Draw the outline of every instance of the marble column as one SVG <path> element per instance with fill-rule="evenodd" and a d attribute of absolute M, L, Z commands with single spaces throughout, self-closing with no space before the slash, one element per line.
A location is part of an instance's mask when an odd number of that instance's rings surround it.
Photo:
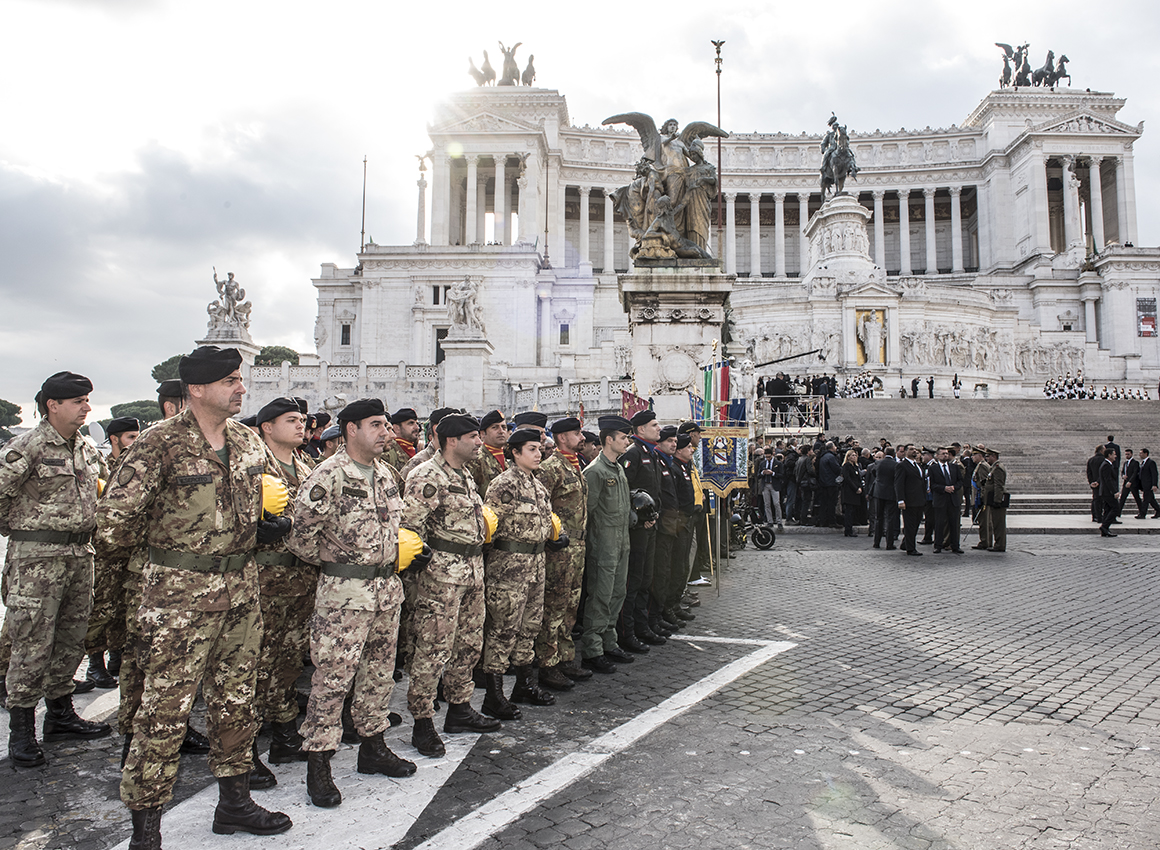
<path fill-rule="evenodd" d="M 497 154 L 494 159 L 494 190 L 493 241 L 498 244 L 506 244 L 507 204 L 506 154 Z"/>
<path fill-rule="evenodd" d="M 1105 242 L 1103 212 L 1101 169 L 1102 157 L 1092 156 L 1089 160 L 1089 193 L 1091 208 L 1091 213 L 1093 245 L 1096 252 L 1102 252 Z"/>
<path fill-rule="evenodd" d="M 475 155 L 467 155 L 467 164 L 466 192 L 465 211 L 465 244 L 470 244 L 476 240 L 478 229 L 478 163 L 479 157 Z"/>
<path fill-rule="evenodd" d="M 1096 302 L 1099 296 L 1086 296 L 1083 298 L 1085 311 L 1085 338 L 1087 343 L 1098 343 L 1098 331 L 1096 311 Z"/>
<path fill-rule="evenodd" d="M 567 267 L 566 209 L 566 196 L 567 186 L 561 183 L 558 187 L 558 196 L 555 227 L 557 233 L 559 245 L 557 263 L 560 268 Z"/>
<path fill-rule="evenodd" d="M 615 231 L 613 199 L 607 187 L 604 187 L 604 261 L 603 265 L 604 273 L 612 273 L 615 268 L 615 259 L 614 243 Z"/>
<path fill-rule="evenodd" d="M 737 192 L 729 192 L 725 194 L 726 204 L 726 232 L 725 236 L 726 274 L 736 274 L 736 216 L 735 218 Z"/>
<path fill-rule="evenodd" d="M 774 193 L 775 209 L 774 219 L 775 227 L 775 243 L 774 247 L 775 253 L 774 261 L 775 265 L 775 278 L 785 278 L 787 272 L 785 259 L 785 192 Z"/>
<path fill-rule="evenodd" d="M 1117 210 L 1119 237 L 1119 242 L 1123 244 L 1130 243 L 1135 244 L 1137 235 L 1136 230 L 1134 192 L 1132 181 L 1132 163 L 1130 153 L 1116 158 L 1116 170 Z"/>
<path fill-rule="evenodd" d="M 952 257 L 952 272 L 957 273 L 964 272 L 961 199 L 962 186 L 950 187 L 951 203 L 951 235 Z"/>
<path fill-rule="evenodd" d="M 760 278 L 762 274 L 761 261 L 760 220 L 760 193 L 750 193 L 750 278 Z"/>
<path fill-rule="evenodd" d="M 1044 254 L 1051 254 L 1051 243 L 1049 221 L 1049 212 L 1046 167 L 1042 150 L 1033 148 L 1029 158 L 1029 182 L 1031 198 L 1031 232 L 1032 246 L 1031 253 Z"/>
<path fill-rule="evenodd" d="M 809 199 L 809 193 L 798 193 L 799 207 L 799 278 L 804 277 L 810 267 L 809 242 L 806 232 L 809 215 L 808 211 Z"/>
<path fill-rule="evenodd" d="M 426 244 L 426 198 L 425 191 L 428 184 L 422 174 L 417 182 L 418 190 L 417 217 L 417 229 L 416 244 Z"/>
<path fill-rule="evenodd" d="M 923 189 L 923 193 L 925 200 L 925 275 L 933 275 L 938 273 L 937 259 L 935 219 L 935 207 L 934 200 L 937 189 L 928 187 Z"/>
<path fill-rule="evenodd" d="M 579 243 L 579 261 L 581 265 L 590 263 L 589 205 L 591 186 L 579 186 L 580 204 Z"/>
<path fill-rule="evenodd" d="M 872 191 L 874 210 L 874 252 L 875 264 L 881 269 L 885 269 L 886 265 L 885 258 L 884 217 L 883 205 L 885 190 L 877 189 Z"/>
<path fill-rule="evenodd" d="M 900 256 L 900 276 L 908 276 L 912 274 L 909 220 L 909 188 L 898 189 L 899 199 L 899 234 Z"/>
<path fill-rule="evenodd" d="M 1061 158 L 1063 166 L 1061 175 L 1063 184 L 1064 216 L 1064 250 L 1068 250 L 1073 246 L 1081 243 L 1082 237 L 1080 226 L 1078 189 L 1079 181 L 1073 169 L 1075 165 L 1075 156 L 1065 156 Z"/>
<path fill-rule="evenodd" d="M 448 245 L 448 231 L 450 184 L 450 157 L 445 154 L 437 154 L 433 157 L 432 170 L 432 206 L 431 241 L 433 245 Z"/>
<path fill-rule="evenodd" d="M 487 184 L 487 178 L 485 174 L 478 174 L 476 193 L 476 222 L 475 241 L 481 244 L 485 243 L 486 239 Z"/>
<path fill-rule="evenodd" d="M 542 233 L 540 226 L 542 222 L 542 209 L 539 202 L 540 196 L 540 171 L 536 153 L 528 152 L 523 167 L 519 185 L 520 190 L 519 203 L 519 233 L 520 241 L 529 244 L 538 244 Z"/>
<path fill-rule="evenodd" d="M 1134 181 L 1134 158 L 1132 153 L 1128 152 L 1123 159 L 1124 171 L 1124 177 L 1127 232 L 1129 237 L 1128 241 L 1134 245 L 1138 240 L 1136 208 Z"/>

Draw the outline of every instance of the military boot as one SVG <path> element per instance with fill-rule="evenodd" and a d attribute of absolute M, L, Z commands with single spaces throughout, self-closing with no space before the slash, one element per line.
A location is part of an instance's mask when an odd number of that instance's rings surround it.
<path fill-rule="evenodd" d="M 500 720 L 517 720 L 521 718 L 520 710 L 505 697 L 503 690 L 503 674 L 487 673 L 486 678 L 486 693 L 482 706 L 483 713 Z"/>
<path fill-rule="evenodd" d="M 351 709 L 353 697 L 348 695 L 344 701 L 341 715 L 343 730 L 342 739 L 342 743 L 358 743 L 360 739 L 354 724 Z"/>
<path fill-rule="evenodd" d="M 107 670 L 103 653 L 89 655 L 86 679 L 92 682 L 96 688 L 107 689 L 117 687 L 119 681 Z"/>
<path fill-rule="evenodd" d="M 271 721 L 271 743 L 268 756 L 271 764 L 287 764 L 297 761 L 307 761 L 307 753 L 302 750 L 303 740 L 298 730 L 294 720 L 286 722 Z"/>
<path fill-rule="evenodd" d="M 94 723 L 83 719 L 76 714 L 72 701 L 72 694 L 52 699 L 46 699 L 47 710 L 43 722 L 43 734 L 45 741 L 76 738 L 81 739 L 93 739 L 107 736 L 113 731 L 107 723 Z"/>
<path fill-rule="evenodd" d="M 497 731 L 503 727 L 500 721 L 492 718 L 486 717 L 473 709 L 469 702 L 463 703 L 449 703 L 448 711 L 445 720 L 444 731 L 451 734 L 464 733 L 481 733 Z"/>
<path fill-rule="evenodd" d="M 106 668 L 109 674 L 114 676 L 118 676 L 121 669 L 123 650 L 109 650 Z"/>
<path fill-rule="evenodd" d="M 131 815 L 133 831 L 131 840 L 128 846 L 129 850 L 162 850 L 160 826 L 162 813 L 162 805 L 140 810 L 132 810 Z"/>
<path fill-rule="evenodd" d="M 330 808 L 340 805 L 342 798 L 339 790 L 333 781 L 330 764 L 334 751 L 326 751 L 316 752 L 312 751 L 307 753 L 307 791 L 313 805 L 324 808 Z"/>
<path fill-rule="evenodd" d="M 540 685 L 546 687 L 556 690 L 561 691 L 569 690 L 575 687 L 575 682 L 564 674 L 560 668 L 561 664 L 552 666 L 539 668 L 539 673 L 538 677 Z"/>
<path fill-rule="evenodd" d="M 35 707 L 21 708 L 12 707 L 10 714 L 9 757 L 15 767 L 33 767 L 46 764 L 46 759 L 35 737 Z"/>
<path fill-rule="evenodd" d="M 445 747 L 434 727 L 433 718 L 415 718 L 411 744 L 417 749 L 419 753 L 427 757 L 438 758 L 445 755 Z"/>
<path fill-rule="evenodd" d="M 186 733 L 180 746 L 180 752 L 184 754 L 204 754 L 209 752 L 210 748 L 210 740 L 187 723 Z"/>
<path fill-rule="evenodd" d="M 566 676 L 574 681 L 584 681 L 592 678 L 593 674 L 591 670 L 588 670 L 579 665 L 580 658 L 575 658 L 570 662 L 559 665 L 558 669 Z"/>
<path fill-rule="evenodd" d="M 414 763 L 400 758 L 387 747 L 381 732 L 372 736 L 362 737 L 357 760 L 357 772 L 364 774 L 380 774 L 401 779 L 413 775 L 417 769 Z"/>
<path fill-rule="evenodd" d="M 664 615 L 665 618 L 675 622 L 688 622 L 696 619 L 695 615 L 690 612 L 687 612 L 678 606 L 674 606 L 665 610 Z"/>
<path fill-rule="evenodd" d="M 537 685 L 532 665 L 524 665 L 516 667 L 516 681 L 511 696 L 512 702 L 541 706 L 555 705 L 556 700 L 554 696 L 541 688 Z"/>
<path fill-rule="evenodd" d="M 271 788 L 277 785 L 276 775 L 260 759 L 256 735 L 252 747 L 252 764 L 251 771 L 248 775 L 247 794 L 250 789 L 257 790 L 263 790 Z"/>
<path fill-rule="evenodd" d="M 0 676 L 0 708 L 8 709 L 7 703 L 8 695 L 6 684 L 6 676 Z"/>
<path fill-rule="evenodd" d="M 282 833 L 290 829 L 292 825 L 291 819 L 283 813 L 269 811 L 255 804 L 250 795 L 250 774 L 244 773 L 238 775 L 219 778 L 219 801 L 215 810 L 212 831 L 217 834 L 232 834 L 239 831 L 257 835 L 270 835 Z"/>

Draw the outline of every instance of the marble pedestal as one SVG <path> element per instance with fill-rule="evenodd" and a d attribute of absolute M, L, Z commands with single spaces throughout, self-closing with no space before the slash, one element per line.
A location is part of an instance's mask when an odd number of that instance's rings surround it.
<path fill-rule="evenodd" d="M 469 413 L 480 414 L 484 407 L 485 377 L 490 364 L 490 357 L 494 352 L 494 348 L 484 337 L 467 337 L 449 336 L 440 342 L 445 358 L 443 364 L 443 385 L 445 397 L 440 400 L 442 404 L 465 408 Z"/>
<path fill-rule="evenodd" d="M 700 389 L 703 381 L 700 367 L 715 359 L 713 343 L 720 340 L 722 324 L 735 276 L 722 274 L 716 261 L 638 261 L 633 272 L 618 277 L 622 307 L 628 315 L 632 341 L 632 363 L 638 396 L 652 398 L 658 418 L 667 423 L 689 418 L 690 414 L 688 392 Z M 723 357 L 719 344 L 716 357 Z"/>

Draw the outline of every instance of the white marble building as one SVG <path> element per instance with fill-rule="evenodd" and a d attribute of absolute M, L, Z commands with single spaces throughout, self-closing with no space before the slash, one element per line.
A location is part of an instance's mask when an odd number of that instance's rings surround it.
<path fill-rule="evenodd" d="M 1160 376 L 1160 338 L 1144 335 L 1160 289 L 1160 248 L 1137 248 L 1132 146 L 1143 130 L 1116 118 L 1126 102 L 1111 94 L 1065 89 L 991 91 L 957 127 L 849 134 L 861 171 L 845 188 L 865 211 L 839 216 L 843 226 L 809 224 L 819 207 L 820 134 L 738 134 L 723 142 L 724 247 L 710 246 L 736 278 L 731 299 L 736 355 L 748 350 L 758 364 L 811 348 L 823 348 L 827 361 L 799 360 L 782 367 L 794 373 L 874 370 L 891 390 L 918 374 L 988 386 L 991 395 L 1036 396 L 1047 378 L 1079 369 L 1100 383 L 1155 387 Z M 429 128 L 431 170 L 420 175 L 416 239 L 411 245 L 365 245 L 352 269 L 326 263 L 313 283 L 318 291 L 317 366 L 253 368 L 253 403 L 286 391 L 312 399 L 379 392 L 392 404 L 413 403 L 421 409 L 465 399 L 468 407 L 555 410 L 614 406 L 632 368 L 628 325 L 616 275 L 630 270 L 628 228 L 613 212 L 611 192 L 630 181 L 642 148 L 633 129 L 572 126 L 564 96 L 550 89 L 487 86 L 452 95 Z M 479 284 L 484 346 L 471 347 L 472 362 L 458 362 L 448 383 L 445 356 L 465 357 L 463 345 L 447 347 L 449 290 L 468 277 Z M 478 388 L 465 391 L 464 375 L 478 375 Z"/>

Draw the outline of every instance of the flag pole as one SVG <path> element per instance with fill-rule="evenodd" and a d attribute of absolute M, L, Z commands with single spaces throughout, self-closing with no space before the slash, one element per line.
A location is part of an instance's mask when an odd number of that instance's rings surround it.
<path fill-rule="evenodd" d="M 725 254 L 722 235 L 723 223 L 722 202 L 723 194 L 722 149 L 720 135 L 717 139 L 717 180 L 718 184 L 717 203 L 717 247 L 719 258 L 723 258 Z M 710 40 L 716 51 L 715 61 L 717 81 L 717 126 L 721 127 L 721 84 L 722 62 L 721 49 L 725 40 Z"/>

